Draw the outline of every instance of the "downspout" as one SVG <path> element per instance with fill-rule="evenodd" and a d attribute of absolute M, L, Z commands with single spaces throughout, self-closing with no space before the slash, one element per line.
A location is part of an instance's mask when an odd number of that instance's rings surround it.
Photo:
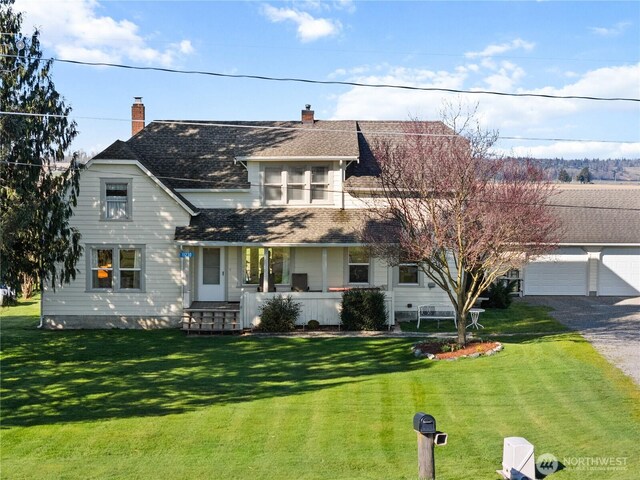
<path fill-rule="evenodd" d="M 344 210 L 345 206 L 345 198 L 344 185 L 346 173 L 346 169 L 343 168 L 343 162 L 342 158 L 339 162 L 341 175 L 341 181 L 340 202 L 340 208 Z"/>

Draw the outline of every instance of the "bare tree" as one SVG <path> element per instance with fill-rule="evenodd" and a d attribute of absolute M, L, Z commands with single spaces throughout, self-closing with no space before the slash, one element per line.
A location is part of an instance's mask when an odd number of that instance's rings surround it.
<path fill-rule="evenodd" d="M 475 116 L 475 109 L 466 112 L 460 107 L 453 109 L 449 106 L 443 115 L 443 122 L 409 121 L 401 139 L 381 138 L 371 148 L 381 170 L 379 178 L 380 193 L 370 209 L 376 221 L 393 225 L 393 242 L 381 237 L 374 232 L 365 231 L 364 236 L 376 255 L 382 256 L 391 264 L 415 261 L 421 270 L 447 294 L 457 312 L 457 343 L 462 346 L 466 344 L 466 317 L 480 293 L 506 272 L 523 264 L 528 256 L 535 256 L 552 250 L 557 242 L 558 222 L 547 204 L 553 188 L 544 178 L 541 170 L 528 162 L 509 160 L 490 155 L 490 149 L 498 138 L 496 132 L 481 130 Z"/>

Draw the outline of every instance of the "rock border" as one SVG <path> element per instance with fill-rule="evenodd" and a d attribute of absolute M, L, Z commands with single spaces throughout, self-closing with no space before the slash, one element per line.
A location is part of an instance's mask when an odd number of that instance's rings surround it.
<path fill-rule="evenodd" d="M 458 357 L 443 359 L 442 360 L 449 361 L 453 361 L 464 358 L 477 358 L 483 356 L 491 356 L 503 350 L 505 348 L 501 342 L 494 342 L 497 343 L 496 347 L 481 353 L 477 352 L 475 353 L 462 355 Z M 424 352 L 418 348 L 418 345 L 425 342 L 420 342 L 413 345 L 411 350 L 414 356 L 418 358 L 425 358 L 430 360 L 437 361 L 441 360 L 434 354 L 426 352 Z"/>

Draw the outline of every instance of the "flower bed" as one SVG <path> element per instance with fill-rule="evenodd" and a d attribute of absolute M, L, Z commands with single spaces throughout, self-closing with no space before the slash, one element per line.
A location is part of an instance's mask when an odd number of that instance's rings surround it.
<path fill-rule="evenodd" d="M 495 354 L 503 349 L 502 343 L 496 342 L 489 342 L 473 341 L 469 343 L 463 348 L 458 348 L 456 343 L 450 342 L 425 341 L 415 344 L 412 348 L 413 353 L 416 357 L 427 358 L 434 360 L 454 360 L 460 358 L 476 358 L 480 356 L 487 356 Z"/>

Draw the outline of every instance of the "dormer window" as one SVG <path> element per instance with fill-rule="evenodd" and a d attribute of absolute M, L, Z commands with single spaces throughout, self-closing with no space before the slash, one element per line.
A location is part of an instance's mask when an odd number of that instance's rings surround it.
<path fill-rule="evenodd" d="M 266 165 L 263 171 L 264 176 L 263 191 L 264 204 L 311 204 L 315 203 L 324 204 L 330 203 L 330 171 L 328 165 Z"/>
<path fill-rule="evenodd" d="M 131 203 L 131 179 L 101 179 L 101 218 L 104 220 L 129 220 L 132 218 Z"/>

